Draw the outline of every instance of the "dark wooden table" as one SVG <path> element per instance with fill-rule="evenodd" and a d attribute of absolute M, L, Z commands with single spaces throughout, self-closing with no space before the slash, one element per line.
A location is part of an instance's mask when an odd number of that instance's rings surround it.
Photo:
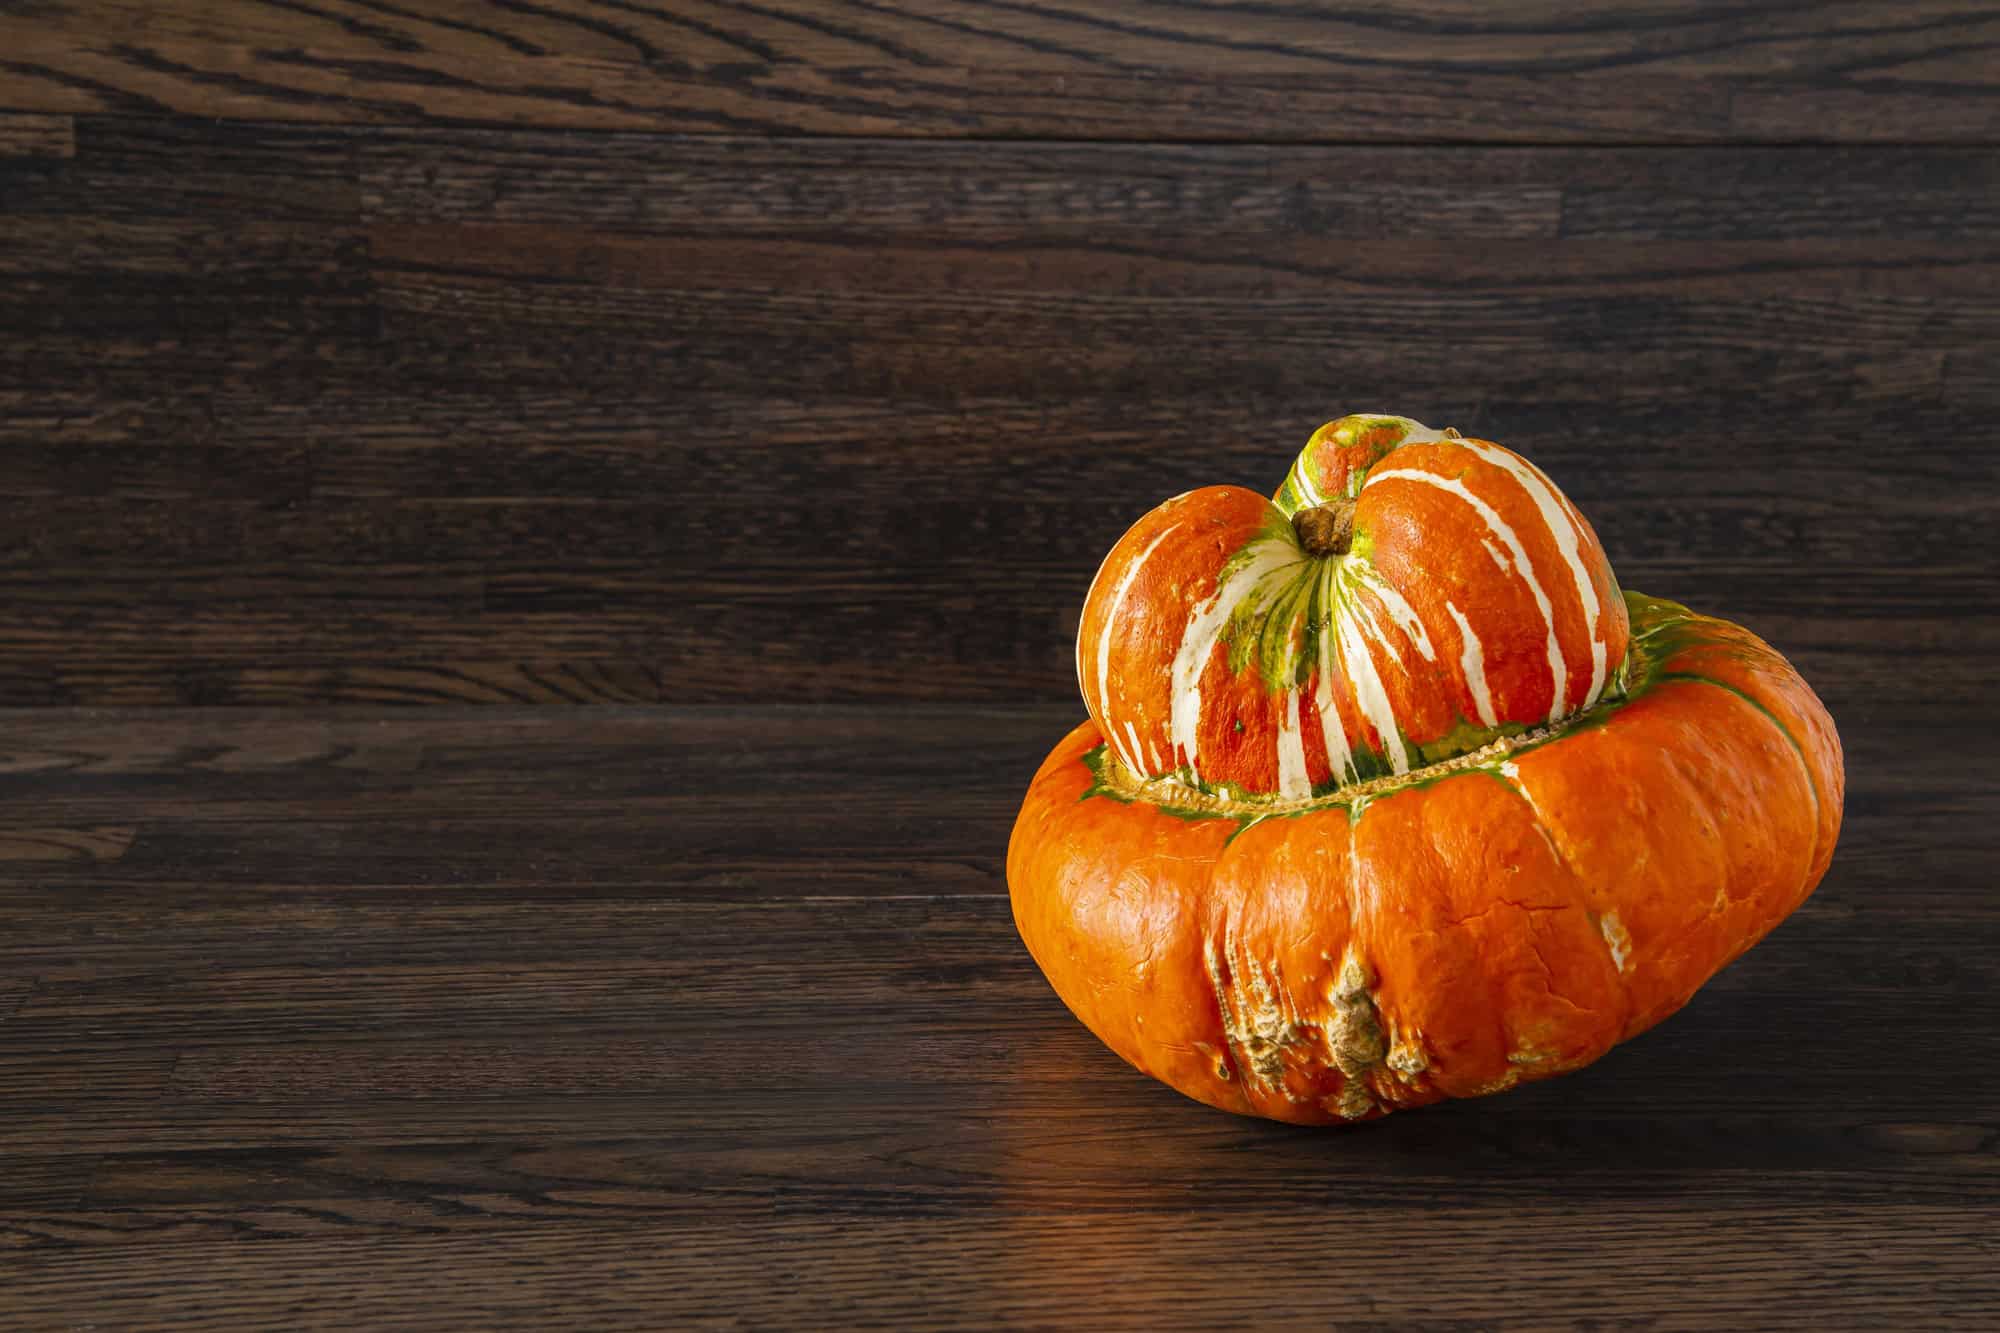
<path fill-rule="evenodd" d="M 2000 1326 L 2000 701 L 2000 16 L 1972 3 L 1395 5 L 1321 16 L 1292 5 L 498 0 L 130 3 L 0 4 L 0 1325 L 23 1328 L 955 1324 L 1717 1327 Z M 1849 820 L 1829 878 L 1805 908 L 1662 1027 L 1574 1077 L 1340 1132 L 1306 1132 L 1212 1113 L 1130 1072 L 1063 1011 L 1013 934 L 1002 861 L 1014 807 L 1040 755 L 1078 715 L 1069 645 L 1088 578 L 1123 525 L 1163 496 L 1208 481 L 1270 487 L 1319 421 L 1383 407 L 1495 437 L 1537 458 L 1592 517 L 1625 584 L 1743 620 L 1792 655 L 1828 701 L 1848 745 Z"/>

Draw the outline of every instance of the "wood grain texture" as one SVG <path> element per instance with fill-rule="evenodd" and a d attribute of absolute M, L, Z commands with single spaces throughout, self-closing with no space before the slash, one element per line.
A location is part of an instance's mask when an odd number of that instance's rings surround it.
<path fill-rule="evenodd" d="M 1960 610 L 1995 603 L 1996 503 L 1984 464 L 2000 379 L 1989 350 L 2000 327 L 2000 158 L 1988 149 L 1729 149 L 1020 145 L 332 127 L 84 117 L 75 158 L 1 162 L 0 340 L 0 700 L 12 703 L 1003 701 L 1072 697 L 1071 633 L 1085 583 L 1111 540 L 1157 499 L 1207 481 L 1269 485 L 1316 423 L 1370 403 L 1501 438 L 1540 461 L 1590 512 L 1625 583 L 1746 621 L 1798 660 L 1835 709 L 1986 710 L 1996 623 Z"/>
<path fill-rule="evenodd" d="M 62 115 L 45 115 L 26 113 L 0 112 L 0 160 L 19 158 L 68 158 L 74 153 L 73 117 Z"/>
<path fill-rule="evenodd" d="M 175 1274 L 209 1314 L 226 1322 L 345 1323 L 420 1326 L 423 1319 L 395 1294 L 421 1288 L 473 1318 L 510 1327 L 542 1320 L 706 1327 L 750 1325 L 937 1326 L 964 1308 L 1011 1327 L 1068 1323 L 1087 1301 L 1094 1326 L 1141 1329 L 1166 1320 L 1246 1326 L 1242 1295 L 1216 1282 L 1186 1283 L 1186 1270 L 1222 1267 L 1275 1232 L 1271 1261 L 1305 1275 L 1263 1308 L 1317 1319 L 1329 1306 L 1350 1309 L 1374 1326 L 1531 1328 L 1635 1317 L 1664 1328 L 1703 1328 L 1741 1311 L 1733 1284 L 1715 1280 L 1732 1255 L 1756 1247 L 1800 1261 L 1762 1291 L 1782 1323 L 1892 1322 L 1913 1307 L 1937 1310 L 1936 1327 L 1982 1328 L 1993 1316 L 1988 1250 L 1969 1237 L 1981 1214 L 1962 1207 L 1886 1209 L 1866 1221 L 1852 1214 L 1745 1208 L 1717 1221 L 1639 1202 L 1584 1220 L 1561 1209 L 1521 1211 L 1509 1226 L 1446 1212 L 1430 1215 L 1422 1230 L 1385 1226 L 1360 1209 L 1344 1217 L 1357 1233 L 1338 1272 L 1328 1271 L 1321 1243 L 1295 1236 L 1281 1211 L 1175 1220 L 1026 1213 L 1010 1223 L 962 1233 L 921 1216 L 861 1225 L 851 1218 L 798 1217 L 756 1224 L 720 1219 L 551 1234 L 538 1240 L 411 1239 L 396 1245 L 332 1240 L 223 1247 L 220 1261 L 197 1261 L 203 1247 L 189 1245 Z M 78 1273 L 106 1273 L 104 1309 L 129 1327 L 166 1327 L 153 1287 L 158 1270 L 123 1257 L 66 1254 L 34 1261 L 19 1303 L 25 1317 L 61 1318 Z M 1601 1226 L 1655 1233 L 1662 1258 L 1637 1274 L 1605 1258 Z M 1410 1251 L 1435 1246 L 1451 1256 L 1428 1265 L 1425 1283 L 1408 1282 Z M 885 1251 L 899 1256 L 896 1282 L 883 1284 L 877 1264 Z M 1476 1294 L 1450 1274 L 1500 1273 Z M 1866 1285 L 1846 1276 L 1880 1264 L 1884 1278 Z"/>
<path fill-rule="evenodd" d="M 1123 1066 L 1064 1013 L 1015 937 L 999 864 L 1015 797 L 1068 708 L 28 710 L 0 717 L 9 823 L 122 810 L 134 827 L 117 862 L 0 865 L 0 1265 L 12 1324 L 502 1323 L 589 1316 L 669 1325 L 826 1319 L 969 1325 L 1057 1319 L 1090 1292 L 1094 1325 L 1231 1319 L 1237 1304 L 1207 1274 L 1286 1269 L 1286 1236 L 1343 1234 L 1342 1266 L 1266 1292 L 1259 1319 L 1313 1318 L 1363 1284 L 1370 1323 L 1723 1322 L 1752 1303 L 1799 1327 L 1868 1318 L 1978 1327 L 2000 1312 L 1990 1219 L 2000 1202 L 1989 1080 L 1999 1051 L 2000 927 L 1985 869 L 2000 851 L 2000 784 L 1943 729 L 1858 725 L 1849 732 L 1850 820 L 1833 873 L 1806 907 L 1663 1026 L 1578 1075 L 1332 1135 L 1234 1119 L 1188 1103 Z M 1442 1247 L 1419 1284 L 1407 1281 L 1410 1251 Z"/>
<path fill-rule="evenodd" d="M 1375 6 L 1192 4 L 1098 0 L 1059 6 L 960 0 L 944 5 L 800 0 L 753 5 L 686 0 L 668 6 L 576 0 L 534 6 L 462 0 L 413 8 L 356 0 L 305 5 L 254 0 L 173 8 L 119 0 L 58 0 L 0 13 L 0 103 L 23 110 L 394 123 L 421 121 L 684 131 L 1165 140 L 1722 142 L 1880 139 L 1991 142 L 2000 130 L 2000 90 L 1991 56 L 2000 27 L 1989 7 L 1960 0 L 1863 0 L 1760 8 L 1687 0 L 1636 12 L 1607 0 L 1543 0 L 1498 11 L 1470 0 Z"/>
<path fill-rule="evenodd" d="M 0 1 L 0 1328 L 718 1326 L 1989 1327 L 2000 1321 L 2000 1009 L 2000 787 L 1984 751 L 2000 635 L 2000 80 L 1993 9 L 1961 0 L 1370 5 L 852 0 Z M 1798 662 L 1842 727 L 1851 793 L 1839 855 L 1807 906 L 1658 1029 L 1576 1076 L 1333 1135 L 1234 1120 L 1185 1102 L 1110 1057 L 1059 1005 L 1013 932 L 1002 859 L 1022 786 L 1078 715 L 1070 637 L 1090 573 L 1124 527 L 1162 497 L 1211 481 L 1271 487 L 1315 425 L 1363 408 L 1404 411 L 1523 449 L 1583 506 L 1625 584 L 1745 621 Z"/>

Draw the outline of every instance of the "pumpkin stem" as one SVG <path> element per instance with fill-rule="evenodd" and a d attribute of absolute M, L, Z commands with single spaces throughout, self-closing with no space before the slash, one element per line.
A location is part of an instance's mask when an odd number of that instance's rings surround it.
<path fill-rule="evenodd" d="M 1331 503 L 1297 511 L 1291 519 L 1299 541 L 1310 556 L 1325 557 L 1346 554 L 1352 543 L 1355 500 L 1341 499 Z"/>

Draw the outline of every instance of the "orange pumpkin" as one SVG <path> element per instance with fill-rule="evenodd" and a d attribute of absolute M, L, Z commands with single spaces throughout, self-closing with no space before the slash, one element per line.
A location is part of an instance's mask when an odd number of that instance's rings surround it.
<path fill-rule="evenodd" d="M 1345 417 L 1316 431 L 1273 501 L 1239 487 L 1207 487 L 1162 503 L 1122 537 L 1097 573 L 1080 621 L 1076 665 L 1090 718 L 1059 743 L 1034 778 L 1009 843 L 1008 875 L 1018 930 L 1059 996 L 1096 1035 L 1139 1069 L 1215 1107 L 1307 1124 L 1358 1120 L 1446 1098 L 1481 1095 L 1579 1067 L 1659 1021 L 1800 904 L 1827 870 L 1840 824 L 1844 779 L 1838 735 L 1821 702 L 1781 655 L 1743 628 L 1619 589 L 1591 527 L 1545 475 L 1512 451 L 1394 416 Z"/>

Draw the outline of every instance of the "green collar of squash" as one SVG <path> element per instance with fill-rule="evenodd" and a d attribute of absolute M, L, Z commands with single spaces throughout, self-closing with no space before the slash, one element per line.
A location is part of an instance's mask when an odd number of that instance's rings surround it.
<path fill-rule="evenodd" d="M 1678 603 L 1628 591 L 1623 593 L 1631 626 L 1629 649 L 1603 698 L 1597 705 L 1545 726 L 1530 728 L 1516 724 L 1478 731 L 1474 748 L 1464 749 L 1466 727 L 1417 750 L 1432 761 L 1403 774 L 1376 776 L 1295 799 L 1244 791 L 1229 784 L 1198 788 L 1179 774 L 1146 779 L 1131 771 L 1102 743 L 1081 757 L 1093 780 L 1079 799 L 1105 798 L 1127 804 L 1150 805 L 1163 814 L 1191 820 L 1224 820 L 1237 823 L 1236 833 L 1268 818 L 1291 818 L 1327 809 L 1344 808 L 1355 822 L 1372 802 L 1468 771 L 1484 771 L 1500 777 L 1502 765 L 1521 754 L 1604 723 L 1619 710 L 1666 679 L 1700 679 L 1741 694 L 1731 686 L 1690 673 L 1664 672 L 1661 665 L 1702 638 L 1701 617 Z"/>

